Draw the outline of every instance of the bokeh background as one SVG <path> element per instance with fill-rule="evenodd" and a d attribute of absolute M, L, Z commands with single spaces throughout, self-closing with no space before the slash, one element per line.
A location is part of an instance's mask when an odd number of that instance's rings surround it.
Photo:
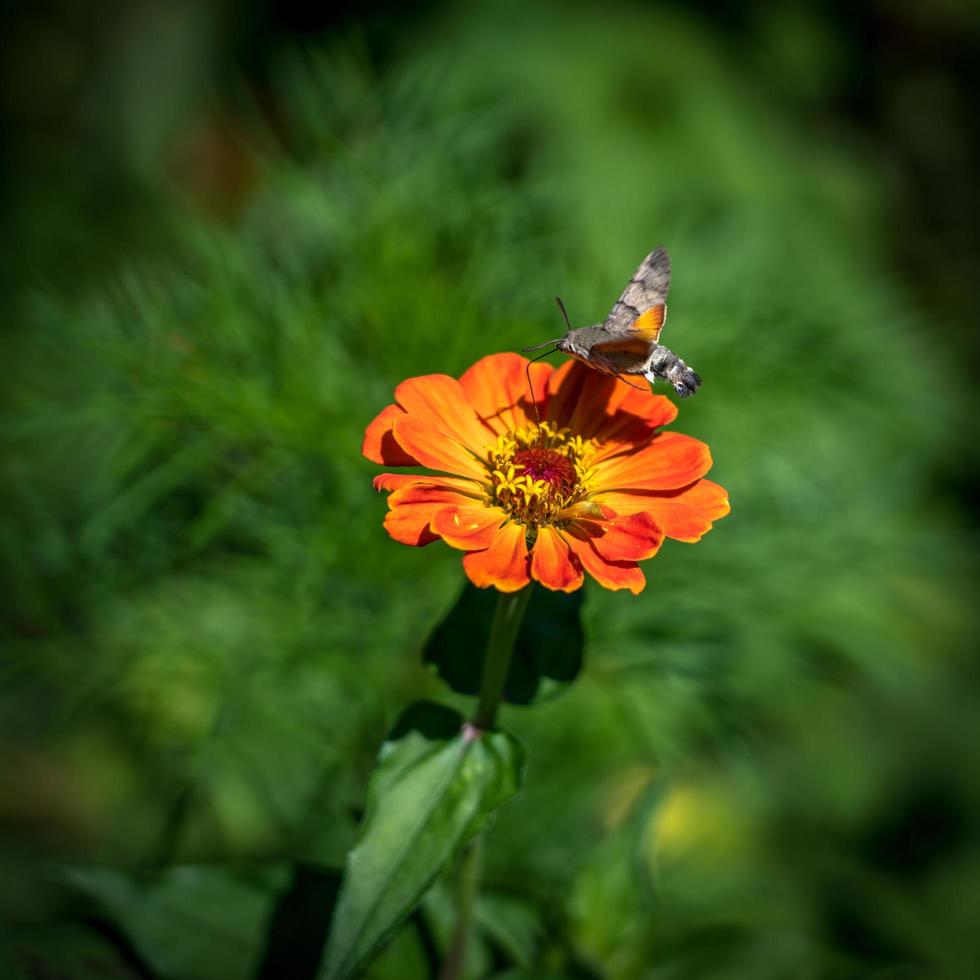
<path fill-rule="evenodd" d="M 557 292 L 579 324 L 601 318 L 644 253 L 662 242 L 674 258 L 668 341 L 706 380 L 675 425 L 709 442 L 734 511 L 697 547 L 670 542 L 650 564 L 642 597 L 586 590 L 587 665 L 576 685 L 546 706 L 506 709 L 503 720 L 529 746 L 527 790 L 503 811 L 490 838 L 471 976 L 594 978 L 974 978 L 980 971 L 980 677 L 976 655 L 976 453 L 978 80 L 980 15 L 974 3 L 609 3 L 357 4 L 313 11 L 295 3 L 41 0 L 4 7 L 2 39 L 2 510 L 4 640 L 0 692 L 0 972 L 4 977 L 237 978 L 309 976 L 377 748 L 404 704 L 423 695 L 461 704 L 421 667 L 418 652 L 461 588 L 460 560 L 444 546 L 412 550 L 389 541 L 359 446 L 363 428 L 407 375 L 461 371 L 479 357 L 558 334 Z M 451 893 L 441 884 L 367 975 L 402 980 L 429 977 L 452 922 Z"/>

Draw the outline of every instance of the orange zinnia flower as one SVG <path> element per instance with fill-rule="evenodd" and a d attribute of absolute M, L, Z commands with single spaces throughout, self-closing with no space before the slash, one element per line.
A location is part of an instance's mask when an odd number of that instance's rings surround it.
<path fill-rule="evenodd" d="M 569 592 L 581 587 L 586 571 L 606 588 L 641 592 L 646 580 L 637 562 L 655 555 L 665 537 L 695 542 L 730 510 L 725 489 L 703 478 L 712 464 L 709 449 L 703 442 L 678 433 L 657 431 L 676 417 L 678 411 L 666 397 L 635 389 L 571 360 L 558 369 L 540 362 L 530 365 L 540 420 L 538 424 L 525 378 L 526 358 L 505 352 L 480 359 L 457 380 L 443 374 L 404 380 L 395 391 L 396 404 L 387 406 L 367 428 L 362 451 L 369 460 L 388 466 L 422 466 L 438 474 L 382 474 L 374 479 L 375 488 L 391 492 L 385 526 L 392 539 L 419 547 L 439 539 L 464 552 L 463 566 L 472 583 L 510 593 L 536 580 L 549 589 Z"/>

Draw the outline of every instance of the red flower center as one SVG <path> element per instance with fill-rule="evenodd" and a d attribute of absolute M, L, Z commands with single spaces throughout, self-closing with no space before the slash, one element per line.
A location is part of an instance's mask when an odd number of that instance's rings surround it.
<path fill-rule="evenodd" d="M 561 493 L 566 493 L 576 486 L 578 478 L 574 464 L 565 456 L 552 449 L 542 448 L 525 448 L 517 450 L 511 459 L 515 467 L 520 469 L 522 475 L 529 476 L 533 481 L 544 480 L 550 488 Z"/>
<path fill-rule="evenodd" d="M 517 521 L 531 528 L 543 525 L 559 524 L 568 518 L 561 516 L 567 509 L 585 498 L 588 494 L 587 475 L 583 461 L 587 458 L 588 448 L 581 438 L 546 421 L 501 435 L 496 443 L 487 447 L 485 459 L 488 470 L 488 496 L 492 503 L 503 508 Z"/>

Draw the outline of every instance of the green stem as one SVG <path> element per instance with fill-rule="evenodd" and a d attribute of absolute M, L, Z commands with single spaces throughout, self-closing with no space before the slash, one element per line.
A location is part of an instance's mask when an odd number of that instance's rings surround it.
<path fill-rule="evenodd" d="M 491 628 L 481 682 L 479 701 L 473 724 L 477 729 L 486 730 L 493 727 L 497 711 L 502 695 L 515 640 L 533 590 L 533 583 L 517 592 L 500 594 Z"/>
<path fill-rule="evenodd" d="M 482 838 L 478 836 L 468 846 L 464 852 L 459 870 L 458 881 L 459 888 L 456 923 L 449 951 L 438 980 L 457 980 L 462 976 L 467 947 L 471 931 L 473 914 L 479 882 L 482 845 Z"/>
<path fill-rule="evenodd" d="M 473 722 L 474 736 L 494 726 L 497 711 L 501 700 L 517 634 L 527 608 L 533 585 L 529 585 L 518 592 L 500 594 L 491 627 L 481 681 L 479 700 Z M 440 973 L 440 980 L 458 980 L 462 976 L 479 886 L 482 843 L 478 835 L 464 851 L 458 875 L 459 890 L 456 923 L 448 955 Z"/>

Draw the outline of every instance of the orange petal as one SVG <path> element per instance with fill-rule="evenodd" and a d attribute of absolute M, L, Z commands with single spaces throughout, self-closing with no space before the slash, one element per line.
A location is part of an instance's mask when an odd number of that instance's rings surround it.
<path fill-rule="evenodd" d="M 459 381 L 446 375 L 435 374 L 407 379 L 396 387 L 395 396 L 398 403 L 413 420 L 429 424 L 431 428 L 448 436 L 461 445 L 479 454 L 492 439 L 494 434 L 478 421 L 473 408 L 469 403 Z M 398 420 L 396 420 L 396 439 Z"/>
<path fill-rule="evenodd" d="M 573 431 L 587 438 L 605 440 L 612 437 L 606 433 L 612 425 L 614 429 L 620 428 L 619 422 L 622 418 L 622 403 L 632 394 L 641 394 L 630 384 L 649 384 L 643 379 L 628 383 L 618 378 L 613 378 L 589 369 L 586 380 L 582 387 L 579 399 L 575 406 L 569 424 Z"/>
<path fill-rule="evenodd" d="M 384 473 L 378 475 L 373 478 L 372 483 L 373 487 L 379 492 L 390 492 L 412 484 L 418 482 L 419 478 L 416 474 L 402 474 Z"/>
<path fill-rule="evenodd" d="M 573 432 L 587 439 L 596 436 L 607 424 L 617 411 L 621 402 L 631 390 L 625 383 L 578 364 L 579 372 L 573 371 L 566 382 L 570 387 L 575 381 L 578 373 L 583 371 L 581 384 L 567 423 Z"/>
<path fill-rule="evenodd" d="M 505 525 L 498 531 L 491 544 L 485 551 L 467 553 L 463 559 L 464 570 L 474 584 L 482 588 L 493 586 L 504 592 L 514 592 L 530 583 L 529 562 L 523 526 L 515 523 Z"/>
<path fill-rule="evenodd" d="M 565 508 L 558 515 L 561 520 L 586 520 L 593 521 L 602 519 L 609 520 L 617 516 L 616 511 L 605 503 L 590 499 L 580 501 Z"/>
<path fill-rule="evenodd" d="M 384 473 L 373 477 L 372 484 L 376 490 L 390 492 L 410 486 L 421 487 L 442 487 L 456 490 L 462 494 L 477 497 L 481 496 L 481 488 L 477 483 L 469 479 L 448 477 L 425 474 L 402 474 Z"/>
<path fill-rule="evenodd" d="M 616 414 L 608 419 L 597 432 L 595 438 L 602 444 L 592 459 L 597 461 L 647 441 L 657 429 L 672 422 L 677 417 L 677 409 L 669 399 L 662 395 L 632 390 L 620 405 Z"/>
<path fill-rule="evenodd" d="M 664 395 L 656 394 L 651 389 L 639 390 L 631 388 L 619 406 L 621 412 L 644 419 L 654 426 L 659 427 L 670 423 L 676 419 L 678 412 L 677 408 L 671 400 Z M 630 378 L 642 382 L 644 379 Z"/>
<path fill-rule="evenodd" d="M 676 491 L 639 493 L 619 492 L 601 494 L 601 502 L 610 506 L 620 514 L 629 514 L 643 511 L 649 513 L 668 537 L 678 540 L 692 542 L 699 540 L 712 526 L 712 522 L 727 515 L 730 511 L 727 493 L 724 488 L 708 480 L 701 480 Z"/>
<path fill-rule="evenodd" d="M 507 518 L 507 514 L 499 508 L 471 501 L 452 504 L 439 510 L 430 522 L 430 528 L 451 546 L 464 551 L 474 551 L 487 549 L 492 543 L 501 525 Z"/>
<path fill-rule="evenodd" d="M 610 521 L 597 522 L 604 532 L 591 538 L 593 547 L 606 561 L 637 561 L 652 557 L 659 549 L 665 534 L 648 513 L 640 512 L 624 517 L 620 517 Z"/>
<path fill-rule="evenodd" d="M 640 377 L 629 379 L 629 383 L 602 374 L 578 362 L 569 362 L 554 372 L 549 381 L 548 417 L 562 425 L 567 425 L 584 438 L 595 438 L 600 444 L 592 459 L 597 461 L 622 452 L 649 439 L 656 429 L 673 421 L 678 411 L 668 398 L 652 393 L 646 381 Z"/>
<path fill-rule="evenodd" d="M 381 411 L 366 429 L 362 445 L 362 454 L 373 462 L 390 466 L 408 466 L 419 465 L 417 461 L 402 449 L 395 440 L 392 430 L 394 419 L 406 413 L 397 405 L 389 405 Z"/>
<path fill-rule="evenodd" d="M 438 471 L 467 476 L 479 480 L 487 479 L 487 470 L 484 464 L 465 446 L 428 422 L 405 415 L 394 420 L 393 430 L 397 442 L 423 465 Z"/>
<path fill-rule="evenodd" d="M 680 433 L 660 432 L 643 448 L 601 461 L 596 467 L 593 488 L 595 494 L 615 490 L 672 490 L 684 487 L 703 476 L 710 468 L 712 462 L 708 446 L 698 440 Z"/>
<path fill-rule="evenodd" d="M 549 381 L 548 417 L 562 426 L 568 425 L 573 432 L 585 438 L 611 438 L 605 433 L 611 424 L 618 427 L 633 418 L 617 421 L 623 405 L 633 396 L 644 397 L 645 393 L 631 386 L 635 384 L 647 389 L 647 383 L 643 378 L 631 379 L 629 383 L 601 373 L 579 362 L 574 361 L 566 364 L 553 373 Z"/>
<path fill-rule="evenodd" d="M 501 353 L 487 356 L 478 361 L 460 377 L 460 384 L 468 400 L 482 421 L 499 434 L 521 428 L 535 420 L 529 392 L 526 372 L 528 360 L 514 353 Z M 530 364 L 531 382 L 542 420 L 546 417 L 545 406 L 548 379 L 553 370 L 551 365 L 541 362 Z"/>
<path fill-rule="evenodd" d="M 414 546 L 422 546 L 437 540 L 438 536 L 430 528 L 431 521 L 447 504 L 466 503 L 472 499 L 462 495 L 459 490 L 450 485 L 416 483 L 403 486 L 391 493 L 388 499 L 389 511 L 385 518 L 384 525 L 390 536 L 399 542 Z M 468 481 L 457 481 L 464 484 Z"/>
<path fill-rule="evenodd" d="M 563 532 L 563 537 L 570 549 L 586 572 L 593 576 L 603 587 L 611 590 L 628 589 L 634 594 L 641 592 L 645 585 L 645 576 L 635 562 L 625 561 L 611 561 L 604 558 L 596 551 L 588 534 L 574 526 Z"/>
<path fill-rule="evenodd" d="M 401 543 L 416 547 L 422 547 L 438 540 L 439 536 L 432 532 L 428 525 L 432 513 L 431 509 L 422 509 L 414 507 L 401 507 L 387 513 L 384 520 L 384 527 L 391 538 Z"/>
<path fill-rule="evenodd" d="M 571 359 L 553 371 L 548 380 L 548 391 L 547 418 L 561 427 L 567 425 L 572 414 L 588 369 Z"/>
<path fill-rule="evenodd" d="M 583 571 L 572 562 L 568 545 L 557 531 L 551 527 L 541 527 L 539 531 L 532 551 L 531 572 L 533 578 L 552 591 L 570 592 L 580 588 L 584 580 Z"/>

